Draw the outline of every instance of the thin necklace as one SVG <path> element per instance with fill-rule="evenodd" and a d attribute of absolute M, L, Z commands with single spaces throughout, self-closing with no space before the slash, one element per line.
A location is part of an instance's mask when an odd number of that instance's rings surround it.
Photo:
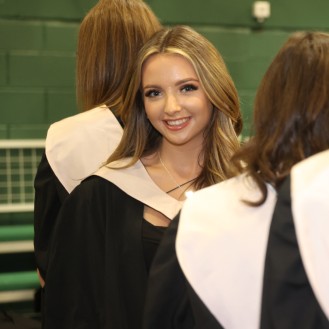
<path fill-rule="evenodd" d="M 187 185 L 187 184 L 192 182 L 197 178 L 194 178 L 190 180 L 178 186 L 177 186 L 174 188 L 168 191 L 166 191 L 167 194 L 172 192 L 177 189 L 182 187 L 183 186 Z"/>
<path fill-rule="evenodd" d="M 167 193 L 169 193 L 179 188 L 180 189 L 182 189 L 182 185 L 183 186 L 195 180 L 197 178 L 194 178 L 184 183 L 180 184 L 179 184 L 170 172 L 169 170 L 164 163 L 160 155 L 160 152 L 158 152 L 158 156 L 161 164 L 172 180 L 177 186 L 174 188 L 166 192 Z"/>

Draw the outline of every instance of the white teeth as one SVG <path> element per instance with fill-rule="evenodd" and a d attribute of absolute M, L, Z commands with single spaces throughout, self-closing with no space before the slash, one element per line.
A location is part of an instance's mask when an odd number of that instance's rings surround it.
<path fill-rule="evenodd" d="M 170 121 L 167 120 L 166 123 L 170 126 L 178 126 L 183 124 L 189 120 L 189 118 L 186 118 L 182 119 Z"/>

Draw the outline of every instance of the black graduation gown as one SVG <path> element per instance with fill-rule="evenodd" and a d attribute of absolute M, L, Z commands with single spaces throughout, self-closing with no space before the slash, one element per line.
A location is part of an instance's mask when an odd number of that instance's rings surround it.
<path fill-rule="evenodd" d="M 116 118 L 109 108 L 104 105 L 82 113 L 64 119 L 51 125 L 47 133 L 45 152 L 38 167 L 34 183 L 35 193 L 34 216 L 34 231 L 35 229 L 34 242 L 36 265 L 44 279 L 46 275 L 47 265 L 47 254 L 52 231 L 60 208 L 66 198 L 73 189 L 85 178 L 97 171 L 117 146 L 122 136 L 122 128 L 120 124 L 120 120 Z M 83 140 L 83 147 L 79 146 Z"/>
<path fill-rule="evenodd" d="M 48 261 L 47 256 L 50 239 L 60 207 L 69 194 L 55 175 L 48 162 L 46 155 L 44 153 L 38 168 L 34 183 L 35 192 L 34 211 L 34 250 L 37 268 L 38 268 L 42 277 L 44 278 L 46 274 L 47 262 Z"/>
<path fill-rule="evenodd" d="M 99 328 L 116 329 L 129 329 L 140 328 L 147 276 L 143 255 L 141 239 L 141 231 L 143 215 L 143 204 L 125 193 L 112 183 L 98 176 L 92 176 L 79 185 L 70 195 L 64 203 L 58 217 L 50 250 L 48 271 L 46 276 L 45 299 L 45 329 L 68 329 L 81 328 L 95 329 Z"/>
<path fill-rule="evenodd" d="M 291 209 L 290 178 L 289 176 L 282 186 L 279 192 L 271 223 L 266 253 L 261 310 L 260 329 L 329 329 L 329 323 L 314 294 L 305 271 L 298 246 Z M 143 324 L 143 329 L 187 328 L 222 329 L 223 327 L 200 299 L 186 278 L 179 264 L 176 253 L 176 240 L 180 215 L 178 215 L 169 227 L 164 236 L 152 265 L 147 290 Z"/>
<path fill-rule="evenodd" d="M 276 205 L 273 215 L 268 242 L 265 265 L 263 286 L 262 309 L 260 329 L 291 329 L 295 328 L 302 329 L 329 329 L 329 321 L 324 314 L 314 294 L 305 270 L 299 249 L 292 212 L 291 194 L 290 189 L 292 177 L 288 176 L 279 191 Z"/>
<path fill-rule="evenodd" d="M 177 232 L 179 224 L 179 213 L 170 224 L 165 233 L 159 247 L 153 262 L 149 276 L 143 320 L 143 329 L 222 329 L 222 327 L 212 315 L 185 278 L 178 261 L 175 249 L 175 244 Z"/>

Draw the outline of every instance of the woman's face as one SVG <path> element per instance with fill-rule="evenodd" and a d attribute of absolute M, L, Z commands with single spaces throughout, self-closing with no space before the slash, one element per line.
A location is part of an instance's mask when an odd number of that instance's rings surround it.
<path fill-rule="evenodd" d="M 175 54 L 155 54 L 146 60 L 143 66 L 142 73 L 142 87 L 143 97 L 146 114 L 152 125 L 163 137 L 163 142 L 167 142 L 174 145 L 183 145 L 200 146 L 203 142 L 203 133 L 210 121 L 213 107 L 206 95 L 191 63 L 181 55 Z"/>

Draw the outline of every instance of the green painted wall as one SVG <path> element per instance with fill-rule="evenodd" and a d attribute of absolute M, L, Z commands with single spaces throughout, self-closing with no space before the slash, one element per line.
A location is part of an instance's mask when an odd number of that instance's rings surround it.
<path fill-rule="evenodd" d="M 11 138 L 44 138 L 49 124 L 64 117 L 77 113 L 74 82 L 75 70 L 75 51 L 78 26 L 83 16 L 98 1 L 94 0 L 0 0 L 0 139 Z M 192 26 L 211 40 L 221 52 L 238 87 L 245 121 L 244 135 L 248 134 L 251 117 L 254 94 L 263 73 L 278 49 L 291 31 L 308 29 L 317 30 L 329 30 L 329 0 L 279 0 L 271 1 L 271 17 L 260 27 L 251 15 L 253 0 L 202 0 L 150 0 L 147 1 L 164 25 L 187 24 Z"/>

